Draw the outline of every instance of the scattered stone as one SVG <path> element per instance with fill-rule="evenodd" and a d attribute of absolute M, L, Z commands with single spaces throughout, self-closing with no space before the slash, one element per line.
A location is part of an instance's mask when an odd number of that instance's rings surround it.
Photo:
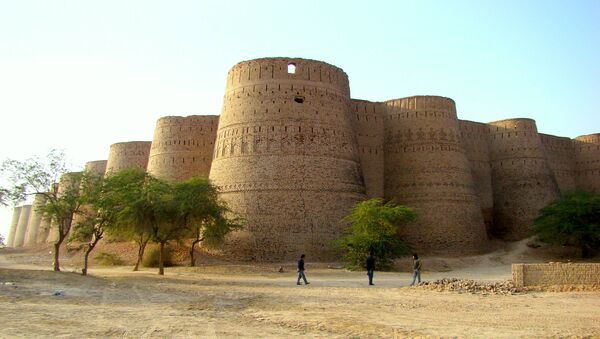
<path fill-rule="evenodd" d="M 284 273 L 284 269 L 283 266 L 280 266 L 278 270 L 279 273 Z"/>
<path fill-rule="evenodd" d="M 64 291 L 62 290 L 56 290 L 53 294 L 53 296 L 62 296 L 64 295 Z"/>
<path fill-rule="evenodd" d="M 478 282 L 473 280 L 453 278 L 444 278 L 438 280 L 421 282 L 415 287 L 419 288 L 438 291 L 448 291 L 460 293 L 482 294 L 487 295 L 489 294 L 494 295 L 509 295 L 518 294 L 526 291 L 526 289 L 516 287 L 512 281 L 492 282 Z"/>

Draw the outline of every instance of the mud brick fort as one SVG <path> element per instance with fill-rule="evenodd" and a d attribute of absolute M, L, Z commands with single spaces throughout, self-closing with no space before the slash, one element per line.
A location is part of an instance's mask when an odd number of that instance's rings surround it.
<path fill-rule="evenodd" d="M 413 207 L 420 217 L 403 229 L 401 236 L 418 250 L 431 253 L 461 254 L 485 251 L 489 237 L 517 240 L 528 236 L 531 224 L 540 209 L 563 193 L 577 189 L 600 192 L 600 133 L 572 139 L 538 133 L 535 121 L 523 117 L 486 123 L 458 120 L 454 100 L 435 96 L 416 96 L 379 102 L 351 99 L 348 76 L 342 69 L 320 61 L 295 58 L 264 58 L 238 63 L 228 72 L 221 116 L 162 117 L 157 122 L 153 141 L 122 142 L 110 146 L 108 161 L 89 162 L 85 169 L 99 173 L 140 166 L 159 178 L 181 180 L 195 176 L 207 176 L 220 188 L 221 196 L 231 208 L 247 220 L 245 228 L 229 237 L 222 250 L 229 255 L 250 260 L 286 260 L 306 252 L 314 260 L 325 260 L 334 256 L 332 242 L 339 237 L 347 226 L 340 221 L 356 203 L 369 198 L 380 197 Z M 8 240 L 9 247 L 29 246 L 52 240 L 51 233 L 31 205 L 15 207 Z M 40 197 L 33 204 L 44 204 Z"/>

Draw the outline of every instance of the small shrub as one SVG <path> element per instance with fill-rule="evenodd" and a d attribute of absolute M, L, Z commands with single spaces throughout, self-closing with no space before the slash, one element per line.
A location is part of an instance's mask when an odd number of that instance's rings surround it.
<path fill-rule="evenodd" d="M 101 265 L 108 266 L 123 265 L 123 260 L 116 254 L 112 253 L 100 252 L 99 254 L 95 256 L 95 258 L 98 262 Z"/>
<path fill-rule="evenodd" d="M 148 250 L 145 254 L 142 263 L 144 267 L 148 267 L 157 268 L 159 260 L 159 253 L 160 251 L 158 247 L 155 247 Z M 173 251 L 171 247 L 165 246 L 164 249 L 164 257 L 163 259 L 164 267 L 168 267 L 173 266 Z"/>

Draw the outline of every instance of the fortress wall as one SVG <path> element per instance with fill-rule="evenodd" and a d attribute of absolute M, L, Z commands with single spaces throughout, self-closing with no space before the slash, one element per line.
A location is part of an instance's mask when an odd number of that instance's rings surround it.
<path fill-rule="evenodd" d="M 585 135 L 577 137 L 574 142 L 575 154 L 576 178 L 576 186 L 580 189 L 600 193 L 600 133 Z"/>
<path fill-rule="evenodd" d="M 559 195 L 558 185 L 545 158 L 543 146 L 534 120 L 530 119 L 509 119 L 489 123 L 490 133 L 490 147 L 492 159 L 492 182 L 494 193 L 494 221 L 496 234 L 508 240 L 518 240 L 529 236 L 533 219 L 537 216 L 540 209 L 556 199 Z"/>
<path fill-rule="evenodd" d="M 340 68 L 318 61 L 292 58 L 267 58 L 242 62 L 234 66 L 229 72 L 210 175 L 210 179 L 220 187 L 222 197 L 232 209 L 242 215 L 247 221 L 245 228 L 229 237 L 224 250 L 234 256 L 250 260 L 290 260 L 306 252 L 313 260 L 325 260 L 333 257 L 331 242 L 340 236 L 345 227 L 340 221 L 354 204 L 366 198 L 360 170 L 356 138 L 348 113 L 350 100 L 347 76 Z M 296 64 L 296 73 L 288 73 L 288 64 Z"/>
<path fill-rule="evenodd" d="M 150 141 L 133 141 L 129 142 L 123 142 L 111 144 L 106 167 L 106 173 L 113 172 L 117 172 L 125 169 L 136 168 L 140 168 L 146 170 L 147 167 L 151 143 Z"/>
<path fill-rule="evenodd" d="M 461 139 L 454 101 L 447 98 L 431 96 L 417 96 L 408 98 L 386 101 L 387 115 L 385 125 L 385 197 L 414 208 L 419 215 L 417 220 L 409 225 L 402 234 L 416 249 L 432 252 L 472 252 L 481 250 L 487 239 L 481 208 L 471 172 L 471 167 L 466 155 Z"/>
<path fill-rule="evenodd" d="M 84 169 L 85 172 L 91 173 L 97 175 L 103 175 L 106 171 L 108 161 L 106 160 L 97 160 L 95 161 L 91 161 L 86 163 Z"/>
<path fill-rule="evenodd" d="M 550 135 L 539 133 L 541 143 L 543 148 L 543 152 L 552 173 L 557 182 L 558 187 L 561 193 L 565 193 L 575 190 L 576 186 L 575 179 L 575 165 L 573 140 L 569 138 Z"/>
<path fill-rule="evenodd" d="M 26 235 L 24 245 L 27 246 L 31 246 L 36 244 L 40 226 L 42 219 L 43 214 L 40 210 L 45 204 L 47 199 L 45 195 L 40 194 L 36 194 L 32 206 L 30 213 Z"/>
<path fill-rule="evenodd" d="M 358 153 L 367 196 L 369 198 L 384 197 L 384 156 L 383 147 L 384 131 L 383 131 L 385 112 L 385 104 L 378 102 L 371 102 L 363 100 L 352 99 L 350 106 L 350 116 L 354 126 L 358 145 Z"/>
<path fill-rule="evenodd" d="M 494 205 L 491 173 L 490 152 L 488 140 L 489 136 L 489 129 L 487 125 L 483 123 L 461 120 L 459 120 L 459 127 L 462 143 L 468 160 L 469 160 L 476 191 L 479 197 L 486 228 L 489 235 L 493 228 L 493 205 Z"/>
<path fill-rule="evenodd" d="M 7 247 L 14 247 L 14 242 L 20 214 L 22 209 L 22 207 L 18 206 L 20 207 L 14 207 L 13 210 L 13 215 L 12 217 L 8 235 L 6 245 L 7 243 Z"/>
<path fill-rule="evenodd" d="M 28 227 L 29 217 L 31 210 L 31 205 L 23 205 L 21 211 L 15 234 L 15 239 L 12 247 L 23 247 L 26 233 Z"/>
<path fill-rule="evenodd" d="M 149 157 L 148 168 L 149 173 L 159 178 L 177 180 L 183 180 L 198 176 L 208 177 L 211 165 L 219 118 L 213 115 L 205 116 L 194 115 L 185 117 L 171 116 L 161 118 L 157 121 Z"/>
<path fill-rule="evenodd" d="M 50 221 L 42 217 L 38 229 L 38 233 L 36 237 L 36 244 L 40 244 L 47 243 L 48 235 L 49 237 L 50 227 Z"/>

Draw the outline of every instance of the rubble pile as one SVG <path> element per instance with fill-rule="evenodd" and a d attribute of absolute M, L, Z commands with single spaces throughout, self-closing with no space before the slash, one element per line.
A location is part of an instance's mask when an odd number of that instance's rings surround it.
<path fill-rule="evenodd" d="M 512 281 L 492 282 L 480 282 L 466 279 L 450 278 L 438 279 L 440 280 L 420 282 L 417 286 L 424 289 L 439 291 L 449 291 L 461 293 L 481 294 L 502 295 L 511 295 L 525 292 L 525 289 L 516 287 Z"/>

